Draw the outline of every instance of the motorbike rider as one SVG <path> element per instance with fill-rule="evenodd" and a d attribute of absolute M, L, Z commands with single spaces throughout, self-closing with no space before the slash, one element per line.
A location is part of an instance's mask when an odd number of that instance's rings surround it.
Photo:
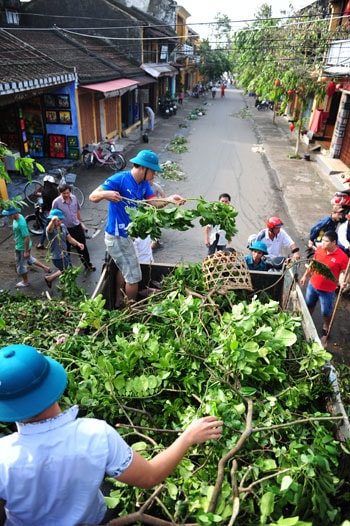
<path fill-rule="evenodd" d="M 290 250 L 294 259 L 296 260 L 300 259 L 299 250 L 295 243 L 292 239 L 282 227 L 284 222 L 277 216 L 272 216 L 266 220 L 266 229 L 261 230 L 256 237 L 256 241 L 263 241 L 266 245 L 269 256 L 282 256 L 281 252 L 285 248 Z"/>
<path fill-rule="evenodd" d="M 344 209 L 341 205 L 334 205 L 330 214 L 320 219 L 315 225 L 311 227 L 309 237 L 308 246 L 310 250 L 314 253 L 317 247 L 321 245 L 323 234 L 328 231 L 337 231 L 338 226 L 342 222 Z"/>

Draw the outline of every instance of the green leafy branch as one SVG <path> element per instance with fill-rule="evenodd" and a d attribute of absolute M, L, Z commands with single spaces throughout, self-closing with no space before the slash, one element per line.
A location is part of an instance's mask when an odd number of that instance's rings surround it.
<path fill-rule="evenodd" d="M 127 212 L 131 219 L 131 223 L 127 226 L 128 234 L 132 237 L 140 237 L 143 239 L 150 235 L 152 239 L 161 238 L 161 228 L 176 229 L 174 230 L 185 231 L 194 226 L 193 221 L 198 218 L 201 226 L 212 225 L 219 225 L 225 231 L 228 238 L 232 238 L 237 232 L 235 219 L 239 212 L 230 205 L 219 202 L 207 202 L 202 198 L 197 199 L 188 199 L 185 201 L 196 201 L 197 205 L 195 209 L 186 209 L 175 206 L 159 209 L 153 207 L 150 202 L 142 201 L 134 201 L 139 207 L 127 207 Z"/>
<path fill-rule="evenodd" d="M 338 282 L 338 281 L 333 274 L 328 266 L 316 260 L 312 260 L 310 264 L 310 269 L 311 267 L 312 271 L 316 272 L 324 277 L 329 280 L 334 282 Z"/>

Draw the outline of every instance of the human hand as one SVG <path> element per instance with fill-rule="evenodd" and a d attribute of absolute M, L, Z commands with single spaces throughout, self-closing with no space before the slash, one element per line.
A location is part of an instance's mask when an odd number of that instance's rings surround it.
<path fill-rule="evenodd" d="M 179 195 L 175 194 L 173 195 L 172 195 L 167 198 L 169 202 L 171 202 L 177 205 L 178 206 L 183 206 L 181 205 L 185 204 L 186 200 L 182 197 Z"/>
<path fill-rule="evenodd" d="M 305 275 L 303 276 L 299 279 L 299 283 L 301 286 L 305 286 L 304 285 L 306 281 L 306 277 Z"/>
<path fill-rule="evenodd" d="M 77 243 L 77 247 L 81 250 L 85 249 L 84 248 L 84 244 L 82 243 Z"/>
<path fill-rule="evenodd" d="M 120 202 L 122 198 L 119 192 L 115 191 L 108 191 L 106 197 L 109 201 L 114 202 Z"/>
<path fill-rule="evenodd" d="M 189 446 L 198 443 L 202 443 L 208 440 L 216 440 L 222 437 L 222 429 L 223 421 L 214 416 L 207 416 L 202 418 L 194 420 L 186 429 L 182 434 L 183 438 L 187 440 L 189 444 Z"/>

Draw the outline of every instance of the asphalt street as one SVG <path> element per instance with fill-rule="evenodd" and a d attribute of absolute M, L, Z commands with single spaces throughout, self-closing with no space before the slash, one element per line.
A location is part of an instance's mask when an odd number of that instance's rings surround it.
<path fill-rule="evenodd" d="M 287 156 L 295 150 L 296 134 L 289 131 L 289 124 L 284 117 L 278 117 L 273 124 L 272 112 L 258 112 L 254 106 L 255 99 L 234 88 L 228 88 L 223 99 L 218 94 L 214 101 L 209 95 L 203 99 L 185 98 L 176 115 L 167 120 L 157 115 L 154 131 L 150 133 L 148 145 L 142 142 L 142 130 L 138 129 L 122 140 L 127 160 L 144 148 L 151 148 L 159 155 L 161 163 L 170 160 L 178 163 L 185 175 L 184 180 L 174 181 L 157 178 L 167 194 L 177 193 L 190 200 L 185 206 L 191 206 L 191 200 L 201 196 L 208 200 L 216 200 L 221 192 L 227 192 L 231 194 L 233 204 L 238 211 L 237 223 L 238 233 L 231 243 L 233 247 L 246 253 L 247 237 L 264 227 L 266 218 L 273 215 L 281 217 L 288 232 L 299 246 L 304 256 L 310 226 L 330 212 L 330 199 L 339 183 L 324 172 L 313 153 L 310 161 L 291 159 Z M 92 238 L 87 240 L 92 262 L 96 265 L 98 271 L 90 273 L 82 272 L 78 279 L 88 296 L 92 294 L 99 280 L 105 254 L 103 234 L 107 211 L 107 202 L 95 204 L 88 201 L 88 194 L 112 173 L 107 167 L 93 167 L 87 170 L 82 165 L 72 168 L 77 175 L 76 184 L 82 189 L 86 197 L 82 216 Z M 203 229 L 198 225 L 186 232 L 164 231 L 162 236 L 163 248 L 154 251 L 155 262 L 170 263 L 201 261 L 206 255 Z M 1 263 L 0 270 L 0 288 L 16 292 L 17 279 L 14 263 L 13 243 L 10 225 L 0 228 Z M 348 334 L 347 324 L 342 322 L 342 311 L 347 316 L 348 300 L 343 299 L 340 306 L 332 345 L 344 350 Z M 30 287 L 21 291 L 26 294 L 56 294 L 54 287 L 48 291 L 41 270 L 34 268 L 29 273 Z M 186 136 L 188 151 L 179 154 L 168 151 L 168 145 L 175 136 Z M 202 107 L 206 112 L 196 120 L 188 120 L 192 109 Z M 47 254 L 34 248 L 33 256 L 44 259 Z M 300 155 L 307 151 L 307 146 L 302 143 Z M 33 237 L 34 247 L 38 240 Z"/>

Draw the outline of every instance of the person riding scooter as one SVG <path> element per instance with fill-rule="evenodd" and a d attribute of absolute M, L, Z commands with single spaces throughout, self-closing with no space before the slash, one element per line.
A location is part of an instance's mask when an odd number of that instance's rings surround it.
<path fill-rule="evenodd" d="M 256 241 L 263 241 L 267 247 L 268 255 L 273 256 L 282 256 L 282 252 L 284 248 L 288 249 L 291 251 L 293 258 L 297 260 L 300 259 L 299 250 L 295 243 L 292 239 L 282 227 L 283 223 L 279 217 L 273 216 L 266 220 L 266 229 L 260 231 L 256 237 Z"/>

